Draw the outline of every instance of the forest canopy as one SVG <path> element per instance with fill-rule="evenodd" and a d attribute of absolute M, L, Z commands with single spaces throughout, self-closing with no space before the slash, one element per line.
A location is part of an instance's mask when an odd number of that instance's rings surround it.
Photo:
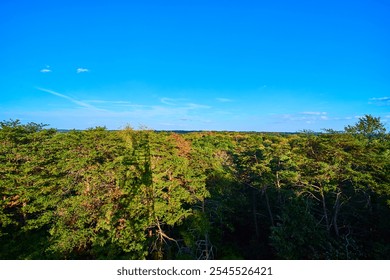
<path fill-rule="evenodd" d="M 326 130 L 322 133 L 303 132 L 294 134 L 233 132 L 193 132 L 189 133 L 159 132 L 145 129 L 134 130 L 129 127 L 119 131 L 110 131 L 103 127 L 62 132 L 37 123 L 22 124 L 19 120 L 0 121 L 0 259 L 388 259 L 390 254 L 390 137 L 379 118 L 367 114 L 354 125 L 345 127 L 344 131 Z"/>

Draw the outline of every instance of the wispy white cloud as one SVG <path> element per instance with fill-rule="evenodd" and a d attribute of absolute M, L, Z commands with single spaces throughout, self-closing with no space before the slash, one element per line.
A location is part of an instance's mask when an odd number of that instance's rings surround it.
<path fill-rule="evenodd" d="M 89 72 L 89 69 L 85 68 L 77 68 L 76 71 L 78 74 L 81 73 Z"/>
<path fill-rule="evenodd" d="M 382 97 L 378 98 L 370 98 L 370 100 L 379 101 L 390 101 L 390 97 Z"/>
<path fill-rule="evenodd" d="M 307 112 L 302 112 L 299 114 L 305 115 L 320 116 L 327 115 L 327 112 L 322 112 L 311 111 Z"/>
<path fill-rule="evenodd" d="M 53 71 L 51 70 L 49 65 L 46 65 L 45 68 L 41 69 L 40 72 L 43 73 L 49 73 Z"/>
<path fill-rule="evenodd" d="M 372 104 L 380 106 L 390 106 L 390 97 L 378 97 L 380 98 L 373 97 L 375 98 L 370 98 L 369 104 Z"/>
<path fill-rule="evenodd" d="M 186 99 L 161 98 L 160 101 L 162 105 L 154 104 L 156 105 L 151 105 L 135 104 L 129 101 L 121 100 L 103 100 L 99 99 L 81 100 L 69 96 L 49 89 L 41 88 L 36 88 L 39 90 L 53 95 L 67 100 L 85 109 L 91 109 L 95 111 L 100 111 L 99 115 L 103 114 L 107 116 L 116 117 L 124 116 L 149 118 L 160 117 L 177 117 L 177 119 L 183 118 L 187 118 L 191 115 L 197 114 L 201 111 L 212 108 L 210 106 L 202 104 L 186 102 L 182 102 Z"/>
<path fill-rule="evenodd" d="M 106 125 L 111 123 L 110 128 L 114 123 L 119 127 L 127 123 L 134 125 L 141 124 L 160 129 L 171 124 L 181 129 L 192 129 L 198 126 L 202 127 L 205 124 L 209 125 L 209 119 L 215 116 L 215 111 L 210 110 L 212 107 L 205 104 L 195 102 L 191 102 L 192 100 L 181 98 L 171 98 L 167 97 L 158 99 L 153 103 L 144 104 L 134 103 L 130 100 L 123 99 L 115 100 L 95 98 L 81 99 L 76 97 L 77 95 L 72 96 L 60 92 L 45 88 L 36 88 L 40 91 L 47 93 L 76 106 L 69 108 L 64 107 L 61 109 L 56 108 L 52 111 L 50 108 L 46 108 L 47 112 L 46 117 L 52 116 L 52 120 L 48 123 L 61 123 L 64 118 L 68 119 L 69 123 L 73 123 L 77 127 L 85 126 L 90 128 L 90 124 L 85 125 L 88 121 L 92 121 L 98 125 Z"/>
<path fill-rule="evenodd" d="M 81 101 L 71 97 L 54 91 L 47 89 L 41 88 L 37 88 L 38 90 L 60 97 L 69 101 L 84 108 L 98 110 L 96 109 L 99 109 L 94 106 L 85 102 Z"/>
<path fill-rule="evenodd" d="M 176 99 L 164 97 L 160 99 L 160 102 L 167 105 L 176 105 L 178 101 L 179 102 L 181 101 L 181 99 Z"/>
<path fill-rule="evenodd" d="M 201 104 L 193 103 L 187 103 L 186 105 L 185 103 L 185 108 L 192 110 L 193 109 L 209 109 L 212 107 L 210 106 Z"/>
<path fill-rule="evenodd" d="M 223 103 L 233 102 L 234 100 L 227 98 L 216 98 L 217 101 Z"/>
<path fill-rule="evenodd" d="M 302 112 L 301 114 L 305 116 L 304 119 L 307 119 L 308 124 L 309 123 L 313 123 L 317 121 L 317 120 L 321 120 L 326 121 L 324 120 L 329 120 L 329 117 L 326 115 L 329 113 L 325 112 L 318 112 L 315 111 L 311 112 Z"/>
<path fill-rule="evenodd" d="M 171 109 L 172 107 L 176 108 L 180 108 L 188 110 L 199 109 L 207 109 L 211 108 L 210 106 L 202 104 L 187 102 L 187 100 L 182 98 L 171 98 L 165 97 L 160 99 L 160 102 L 166 105 L 169 105 Z"/>
<path fill-rule="evenodd" d="M 272 115 L 277 119 L 285 121 L 298 122 L 303 122 L 309 124 L 313 124 L 319 121 L 326 121 L 332 119 L 328 116 L 328 112 L 312 111 L 307 111 L 303 112 L 290 114 L 278 114 Z"/>
<path fill-rule="evenodd" d="M 92 103 L 106 105 L 126 106 L 131 106 L 135 105 L 133 103 L 129 101 L 125 101 L 119 100 L 120 101 L 112 100 L 101 100 L 96 99 L 92 100 L 85 100 L 84 102 L 88 103 Z"/>

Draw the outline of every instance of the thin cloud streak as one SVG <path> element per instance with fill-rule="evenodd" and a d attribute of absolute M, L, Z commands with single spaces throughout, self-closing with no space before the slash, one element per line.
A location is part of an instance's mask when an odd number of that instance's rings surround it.
<path fill-rule="evenodd" d="M 75 105 L 70 108 L 54 109 L 45 107 L 42 111 L 34 111 L 35 117 L 40 116 L 41 119 L 57 127 L 66 128 L 72 128 L 66 126 L 66 122 L 73 123 L 77 129 L 84 127 L 91 127 L 90 120 L 96 125 L 105 126 L 115 129 L 121 127 L 127 123 L 136 124 L 142 124 L 162 130 L 164 126 L 169 127 L 167 124 L 174 124 L 182 129 L 194 129 L 201 127 L 206 127 L 210 130 L 212 124 L 211 120 L 215 113 L 207 103 L 199 103 L 183 98 L 172 98 L 166 97 L 157 99 L 154 104 L 146 104 L 134 103 L 129 100 L 123 99 L 116 100 L 93 98 L 81 99 L 49 89 L 40 87 L 36 87 L 36 89 L 65 101 L 66 103 Z M 21 116 L 26 112 L 20 112 Z"/>
<path fill-rule="evenodd" d="M 210 106 L 201 104 L 193 103 L 187 103 L 186 105 L 185 103 L 185 108 L 193 110 L 194 109 L 209 109 L 212 107 Z"/>
<path fill-rule="evenodd" d="M 217 101 L 223 103 L 227 103 L 235 101 L 234 100 L 227 98 L 216 98 Z"/>
<path fill-rule="evenodd" d="M 106 105 L 126 106 L 134 106 L 134 104 L 132 102 L 128 101 L 124 101 L 118 100 L 120 101 L 104 100 L 85 100 L 84 102 L 88 103 L 92 103 Z"/>
<path fill-rule="evenodd" d="M 178 100 L 176 100 L 171 98 L 163 97 L 165 98 L 161 98 L 160 101 L 162 103 L 168 105 L 176 105 Z"/>
<path fill-rule="evenodd" d="M 327 115 L 327 112 L 322 112 L 310 111 L 308 112 L 302 112 L 299 114 L 306 115 L 318 116 L 323 115 L 321 116 L 326 115 Z"/>
<path fill-rule="evenodd" d="M 378 98 L 370 98 L 370 100 L 377 101 L 390 101 L 390 97 L 382 97 Z"/>
<path fill-rule="evenodd" d="M 90 116 L 113 118 L 130 117 L 147 119 L 156 118 L 160 118 L 176 116 L 183 118 L 189 118 L 189 116 L 195 114 L 200 110 L 207 110 L 211 108 L 210 106 L 196 103 L 185 103 L 179 104 L 173 102 L 179 102 L 179 99 L 164 98 L 162 103 L 165 105 L 150 105 L 134 104 L 128 101 L 102 100 L 97 100 L 81 101 L 64 94 L 51 90 L 43 88 L 36 88 L 39 90 L 50 94 L 67 100 L 79 106 L 83 109 L 89 109 L 95 112 Z M 99 104 L 100 109 L 92 105 L 89 103 Z M 91 111 L 86 111 L 90 113 L 91 115 Z"/>
<path fill-rule="evenodd" d="M 171 106 L 170 108 L 181 108 L 190 110 L 197 109 L 207 109 L 211 108 L 210 106 L 206 105 L 188 102 L 182 102 L 187 100 L 185 99 L 179 98 L 177 99 L 165 97 L 160 99 L 160 102 L 163 104 Z"/>
<path fill-rule="evenodd" d="M 328 113 L 326 112 L 306 111 L 308 112 L 302 112 L 294 114 L 280 114 L 272 115 L 276 118 L 285 122 L 285 121 L 296 122 L 303 122 L 308 124 L 312 124 L 317 122 L 320 121 L 326 121 L 334 119 L 335 118 L 332 118 L 328 117 Z"/>
<path fill-rule="evenodd" d="M 73 103 L 85 108 L 89 109 L 100 110 L 94 106 L 93 106 L 89 104 L 75 99 L 66 95 L 50 90 L 42 88 L 36 88 L 39 90 L 65 99 Z"/>
<path fill-rule="evenodd" d="M 372 98 L 368 99 L 370 100 L 369 104 L 373 104 L 379 106 L 389 106 L 390 104 L 390 97 L 381 97 L 377 98 Z"/>

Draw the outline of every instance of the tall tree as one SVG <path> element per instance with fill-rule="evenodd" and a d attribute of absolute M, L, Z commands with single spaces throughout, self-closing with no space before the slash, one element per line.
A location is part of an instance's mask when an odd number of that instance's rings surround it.
<path fill-rule="evenodd" d="M 373 136 L 379 136 L 383 135 L 386 131 L 386 129 L 383 123 L 381 122 L 380 117 L 374 117 L 371 115 L 366 115 L 364 116 L 359 118 L 359 121 L 354 125 L 353 126 L 349 125 L 345 127 L 345 131 L 348 133 L 356 134 L 360 134 L 366 136 L 366 137 Z"/>

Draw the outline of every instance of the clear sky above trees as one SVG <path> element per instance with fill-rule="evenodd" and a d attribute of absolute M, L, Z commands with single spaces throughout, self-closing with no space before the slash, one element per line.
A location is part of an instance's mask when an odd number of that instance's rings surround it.
<path fill-rule="evenodd" d="M 318 131 L 324 128 L 339 130 L 366 114 L 377 116 L 386 124 L 390 117 L 390 81 L 388 73 L 390 41 L 389 2 L 383 0 L 341 1 L 175 1 L 171 0 L 163 1 L 17 1 L 5 0 L 0 3 L 0 119 L 19 119 L 23 122 L 43 122 L 57 128 L 85 128 L 101 125 L 115 130 L 129 124 L 134 126 L 143 125 L 156 129 L 292 131 L 307 129 Z"/>

